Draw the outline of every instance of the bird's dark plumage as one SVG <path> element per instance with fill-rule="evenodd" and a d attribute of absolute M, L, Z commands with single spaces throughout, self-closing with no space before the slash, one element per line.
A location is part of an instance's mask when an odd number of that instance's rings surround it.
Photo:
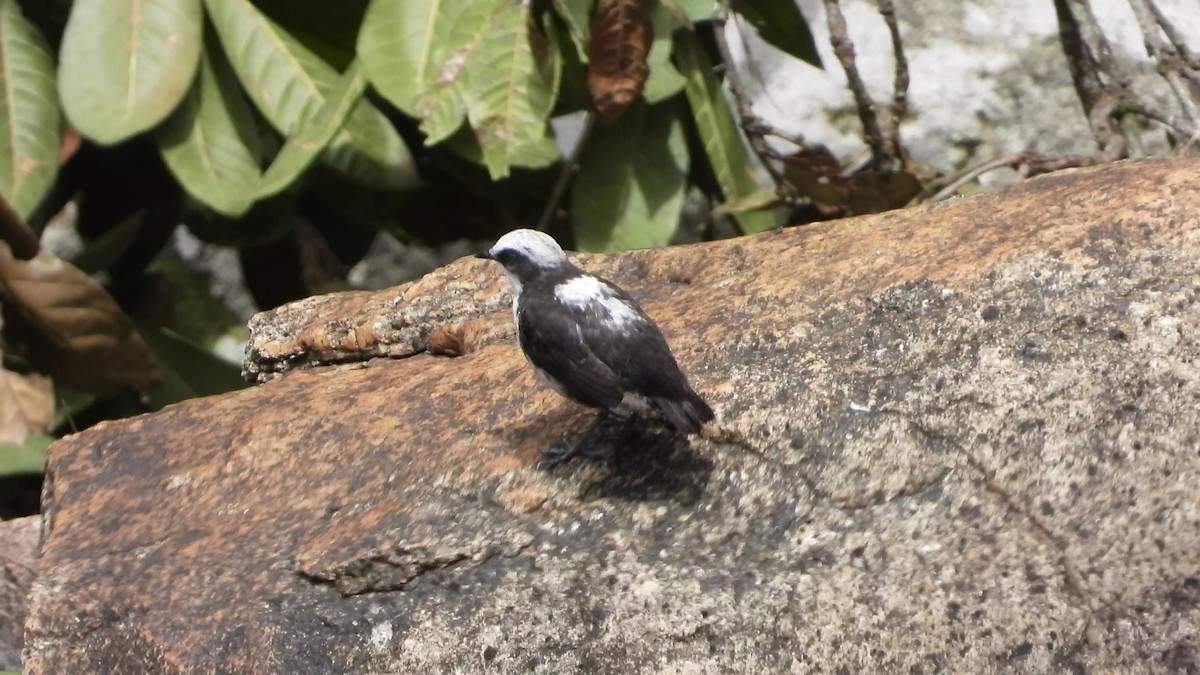
<path fill-rule="evenodd" d="M 634 394 L 654 406 L 681 432 L 694 433 L 715 416 L 703 399 L 691 388 L 659 328 L 626 292 L 607 281 L 584 273 L 568 261 L 556 243 L 546 235 L 528 230 L 519 230 L 506 235 L 484 256 L 502 262 L 514 288 L 514 317 L 522 350 L 542 377 L 561 394 L 590 407 L 610 409 L 619 405 L 627 394 Z"/>

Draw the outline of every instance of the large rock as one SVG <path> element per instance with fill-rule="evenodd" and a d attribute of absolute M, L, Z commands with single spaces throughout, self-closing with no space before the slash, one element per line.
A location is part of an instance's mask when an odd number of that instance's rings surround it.
<path fill-rule="evenodd" d="M 40 519 L 32 516 L 0 521 L 0 670 L 20 671 L 24 628 L 27 612 L 29 590 L 36 575 L 36 563 L 40 524 Z"/>
<path fill-rule="evenodd" d="M 1133 162 L 1044 177 L 998 194 L 726 242 L 582 260 L 630 289 L 659 320 L 686 370 L 716 409 L 720 423 L 689 443 L 654 422 L 602 429 L 611 458 L 542 471 L 533 466 L 540 449 L 586 426 L 589 414 L 538 386 L 514 343 L 501 272 L 483 261 L 462 260 L 406 288 L 311 299 L 256 322 L 249 370 L 270 381 L 258 387 L 96 427 L 52 447 L 45 498 L 46 538 L 27 636 L 28 673 L 617 672 L 1176 672 L 1200 665 L 1200 508 L 1198 286 L 1200 267 L 1200 161 Z"/>
<path fill-rule="evenodd" d="M 1074 86 L 1061 41 L 1054 2 L 1039 0 L 971 0 L 965 3 L 942 0 L 910 0 L 894 3 L 909 70 L 908 107 L 901 137 L 910 158 L 946 174 L 1016 152 L 1031 151 L 1052 155 L 1091 155 L 1098 149 Z M 797 0 L 812 31 L 825 68 L 818 69 L 768 46 L 755 31 L 730 23 L 727 32 L 755 113 L 774 126 L 830 147 L 839 157 L 850 158 L 867 153 L 851 90 L 831 45 L 823 0 Z M 1176 118 L 1184 115 L 1174 94 L 1150 57 L 1129 0 L 1089 0 L 1088 5 L 1110 48 L 1108 55 L 1142 100 Z M 892 102 L 895 73 L 892 43 L 876 0 L 840 0 L 855 49 L 857 67 L 868 91 L 881 107 Z M 1192 50 L 1200 49 L 1200 15 L 1193 0 L 1154 0 L 1157 6 Z M 1130 149 L 1137 154 L 1166 154 L 1171 151 L 1155 124 Z M 992 171 L 981 177 L 987 183 L 1014 181 L 1013 171 Z"/>

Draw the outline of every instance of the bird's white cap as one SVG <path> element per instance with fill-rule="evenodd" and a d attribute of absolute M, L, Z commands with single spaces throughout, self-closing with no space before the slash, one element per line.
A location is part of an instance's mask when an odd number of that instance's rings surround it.
<path fill-rule="evenodd" d="M 549 235 L 539 231 L 528 229 L 517 229 L 502 236 L 489 251 L 488 255 L 493 258 L 505 251 L 511 251 L 517 254 L 536 267 L 550 269 L 557 267 L 567 260 L 565 253 L 556 241 Z"/>

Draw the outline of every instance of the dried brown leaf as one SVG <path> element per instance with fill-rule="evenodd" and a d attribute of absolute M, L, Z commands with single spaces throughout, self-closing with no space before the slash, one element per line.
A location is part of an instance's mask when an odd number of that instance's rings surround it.
<path fill-rule="evenodd" d="M 7 244 L 0 242 L 0 296 L 4 301 L 7 340 L 15 349 L 57 382 L 89 393 L 107 395 L 127 386 L 144 393 L 157 386 L 158 369 L 152 354 L 135 330 L 131 322 L 108 293 L 87 274 L 44 250 L 30 260 L 16 259 Z"/>
<path fill-rule="evenodd" d="M 588 51 L 588 86 L 593 108 L 601 122 L 613 122 L 638 98 L 649 75 L 647 58 L 653 39 L 653 28 L 649 0 L 598 0 L 592 21 Z"/>
<path fill-rule="evenodd" d="M 921 191 L 921 183 L 914 175 L 905 170 L 888 172 L 866 168 L 851 174 L 845 174 L 834 155 L 822 146 L 798 152 L 784 159 L 784 178 L 795 188 L 797 193 L 825 207 L 834 207 L 849 215 L 876 213 L 902 207 Z"/>
<path fill-rule="evenodd" d="M 19 445 L 23 443 L 27 435 L 37 433 L 44 433 L 48 430 L 53 419 L 54 407 L 54 397 L 51 379 L 36 374 L 24 375 L 0 369 L 0 443 Z"/>

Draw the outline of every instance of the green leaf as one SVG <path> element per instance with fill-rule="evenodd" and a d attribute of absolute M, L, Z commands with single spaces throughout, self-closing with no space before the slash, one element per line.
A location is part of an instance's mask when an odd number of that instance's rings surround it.
<path fill-rule="evenodd" d="M 554 11 L 565 21 L 582 63 L 588 63 L 588 46 L 590 38 L 590 22 L 594 4 L 593 0 L 553 0 Z"/>
<path fill-rule="evenodd" d="M 465 88 L 465 69 L 482 39 L 497 2 L 466 0 L 397 0 L 371 3 L 358 39 L 359 54 L 370 80 L 384 97 L 408 114 L 422 120 L 422 128 L 428 137 L 425 144 L 431 145 L 448 137 L 461 126 L 466 113 Z"/>
<path fill-rule="evenodd" d="M 673 105 L 649 106 L 639 102 L 633 106 L 615 123 L 597 128 L 584 151 L 572 193 L 572 211 L 574 215 L 576 240 L 581 251 L 603 251 L 660 246 L 667 244 L 677 228 L 683 204 L 688 167 L 687 146 L 682 124 Z"/>
<path fill-rule="evenodd" d="M 21 444 L 0 443 L 0 477 L 29 474 L 40 474 L 44 473 L 48 447 L 56 440 L 53 436 L 42 434 L 29 434 Z"/>
<path fill-rule="evenodd" d="M 167 329 L 141 331 L 142 337 L 153 353 L 161 368 L 162 385 L 149 395 L 150 405 L 155 408 L 186 399 L 217 394 L 243 388 L 249 385 L 240 377 L 240 368 L 220 358 Z"/>
<path fill-rule="evenodd" d="M 678 71 L 671 61 L 673 38 L 672 34 L 676 21 L 663 4 L 657 4 L 653 17 L 653 27 L 654 39 L 647 60 L 650 72 L 642 93 L 644 99 L 649 103 L 656 103 L 672 96 L 682 90 L 685 84 L 685 79 Z"/>
<path fill-rule="evenodd" d="M 482 150 L 484 163 L 493 179 L 505 178 L 513 166 L 536 168 L 545 166 L 559 159 L 558 147 L 547 134 L 547 118 L 554 107 L 562 59 L 553 58 L 551 73 L 544 73 L 531 48 L 531 10 L 523 3 L 502 2 L 498 10 L 492 17 L 483 41 L 468 66 L 469 85 L 467 115 Z"/>
<path fill-rule="evenodd" d="M 717 0 L 662 0 L 661 3 L 676 20 L 682 25 L 690 27 L 690 23 L 704 21 L 712 18 L 717 5 Z M 790 2 L 794 0 L 780 0 Z"/>
<path fill-rule="evenodd" d="M 23 218 L 28 217 L 52 185 L 57 171 L 62 133 L 62 119 L 57 100 L 53 59 L 45 41 L 35 27 L 24 18 L 15 0 L 0 0 L 0 126 L 0 194 Z"/>
<path fill-rule="evenodd" d="M 773 209 L 781 205 L 781 201 L 776 190 L 770 187 L 761 187 L 757 191 L 733 200 L 727 201 L 713 210 L 713 214 L 722 215 L 735 214 Z"/>
<path fill-rule="evenodd" d="M 358 48 L 370 81 L 397 107 L 420 119 L 429 144 L 449 139 L 467 117 L 480 144 L 482 160 L 495 180 L 507 176 L 512 166 L 541 167 L 558 160 L 557 146 L 547 134 L 546 119 L 554 106 L 562 66 L 556 50 L 533 29 L 529 6 L 513 0 L 400 0 L 372 3 L 365 18 Z"/>
<path fill-rule="evenodd" d="M 202 19 L 200 0 L 76 0 L 66 26 L 60 56 L 59 87 L 67 118 L 83 135 L 103 144 L 113 144 L 157 125 L 177 106 L 187 91 L 198 66 L 201 51 Z"/>
<path fill-rule="evenodd" d="M 738 127 L 708 58 L 694 33 L 683 31 L 677 33 L 676 60 L 687 81 L 685 89 L 698 132 L 710 164 L 727 201 L 735 201 L 757 191 L 760 187 L 754 176 L 752 160 L 742 140 Z M 735 215 L 742 232 L 748 234 L 772 229 L 777 225 L 773 213 L 754 211 Z"/>
<path fill-rule="evenodd" d="M 156 129 L 155 137 L 167 166 L 191 196 L 220 213 L 238 216 L 251 206 L 254 187 L 262 177 L 259 162 L 261 150 L 253 115 L 231 70 L 215 39 L 209 38 L 197 77 L 189 94 L 167 121 Z"/>
<path fill-rule="evenodd" d="M 765 41 L 788 54 L 820 68 L 822 64 L 813 36 L 806 20 L 794 1 L 766 0 L 733 0 L 732 9 L 743 17 L 759 34 Z"/>
<path fill-rule="evenodd" d="M 146 215 L 146 209 L 140 209 L 90 243 L 71 263 L 85 273 L 93 274 L 110 269 L 121 257 L 135 240 Z"/>
<path fill-rule="evenodd" d="M 338 78 L 337 72 L 287 32 L 264 16 L 245 0 L 205 0 L 208 11 L 233 68 L 252 101 L 275 128 L 285 135 L 293 134 L 319 111 Z M 419 183 L 414 161 L 390 122 L 365 98 L 352 110 L 342 130 L 337 133 L 326 152 L 325 161 L 338 170 L 372 186 L 387 188 L 412 188 Z"/>
<path fill-rule="evenodd" d="M 366 79 L 356 61 L 341 77 L 336 87 L 329 92 L 324 106 L 295 134 L 288 137 L 283 147 L 273 161 L 257 189 L 257 198 L 264 198 L 278 193 L 287 188 L 316 158 L 332 140 L 357 102 L 361 99 L 366 88 Z"/>
<path fill-rule="evenodd" d="M 255 6 L 338 71 L 344 70 L 355 59 L 357 38 L 369 0 L 339 0 L 333 3 L 326 0 L 254 0 Z"/>
<path fill-rule="evenodd" d="M 74 423 L 74 418 L 98 401 L 97 396 L 72 389 L 68 387 L 56 386 L 55 391 L 56 406 L 52 427 L 57 428 L 65 426 L 73 431 L 78 431 Z"/>

